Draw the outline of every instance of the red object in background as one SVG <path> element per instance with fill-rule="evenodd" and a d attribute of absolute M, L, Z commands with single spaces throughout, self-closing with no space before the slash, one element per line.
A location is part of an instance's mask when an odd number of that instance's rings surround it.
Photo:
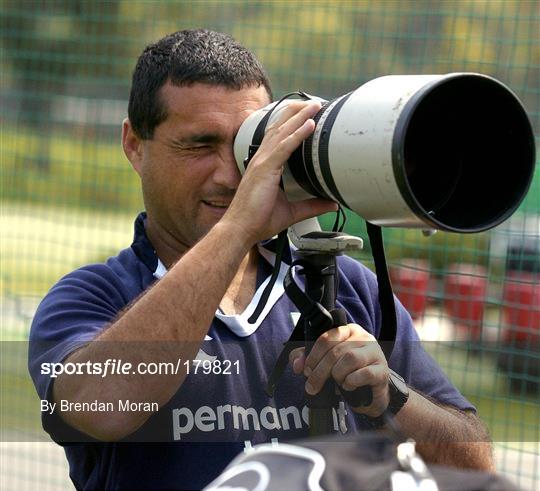
<path fill-rule="evenodd" d="M 476 341 L 480 340 L 482 331 L 484 307 L 487 288 L 487 276 L 485 268 L 481 266 L 469 264 L 452 264 L 445 279 L 445 297 L 444 304 L 447 312 L 452 321 L 459 326 L 467 328 L 469 332 L 471 340 Z"/>
<path fill-rule="evenodd" d="M 400 265 L 395 265 L 390 268 L 390 275 L 394 292 L 398 298 L 414 319 L 422 317 L 425 311 L 427 302 L 427 293 L 430 276 L 428 260 L 404 259 Z"/>
<path fill-rule="evenodd" d="M 540 275 L 534 273 L 518 271 L 510 271 L 507 274 L 503 292 L 503 306 L 506 324 L 505 341 L 512 344 L 516 342 L 535 342 L 540 335 Z"/>

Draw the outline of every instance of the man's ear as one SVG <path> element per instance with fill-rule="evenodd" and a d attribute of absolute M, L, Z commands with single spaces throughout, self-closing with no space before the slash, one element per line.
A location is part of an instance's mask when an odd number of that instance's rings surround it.
<path fill-rule="evenodd" d="M 131 163 L 135 171 L 140 175 L 142 166 L 143 154 L 143 141 L 135 132 L 128 118 L 124 118 L 122 125 L 122 146 L 126 156 Z"/>

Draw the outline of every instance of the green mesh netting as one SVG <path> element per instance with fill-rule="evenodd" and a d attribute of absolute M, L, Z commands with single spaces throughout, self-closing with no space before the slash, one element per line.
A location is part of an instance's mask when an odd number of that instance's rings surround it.
<path fill-rule="evenodd" d="M 126 112 L 131 73 L 136 58 L 146 44 L 180 28 L 205 27 L 229 33 L 255 52 L 270 73 L 276 96 L 298 89 L 329 98 L 341 95 L 378 76 L 388 74 L 426 74 L 467 71 L 490 74 L 509 86 L 521 98 L 535 129 L 538 144 L 540 51 L 538 2 L 522 0 L 402 1 L 180 1 L 0 0 L 1 37 L 1 164 L 2 172 L 1 245 L 2 353 L 14 352 L 12 343 L 25 340 L 38 300 L 58 278 L 78 266 L 102 260 L 130 244 L 133 217 L 143 207 L 137 178 L 120 149 L 119 129 Z M 396 293 L 415 316 L 417 327 L 431 352 L 459 388 L 476 404 L 496 443 L 497 469 L 527 489 L 538 489 L 540 408 L 539 404 L 540 262 L 540 177 L 537 173 L 525 202 L 510 221 L 489 232 L 476 235 L 437 234 L 429 239 L 412 230 L 384 230 Z M 38 402 L 26 374 L 23 356 L 3 362 L 1 420 L 1 489 L 57 489 L 70 487 L 62 452 L 40 431 Z M 349 214 L 348 231 L 366 237 L 361 219 Z M 372 265 L 368 249 L 359 258 Z"/>

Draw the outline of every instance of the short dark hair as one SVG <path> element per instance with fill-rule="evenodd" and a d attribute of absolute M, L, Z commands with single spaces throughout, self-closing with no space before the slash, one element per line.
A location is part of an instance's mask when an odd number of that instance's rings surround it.
<path fill-rule="evenodd" d="M 133 75 L 128 110 L 128 115 L 133 129 L 140 138 L 151 139 L 156 126 L 167 118 L 167 109 L 159 97 L 159 89 L 169 81 L 176 86 L 188 86 L 198 82 L 213 85 L 220 85 L 237 90 L 252 86 L 265 86 L 271 101 L 272 94 L 269 80 L 261 64 L 252 53 L 229 36 L 225 34 L 204 29 L 192 29 L 175 32 L 146 47 L 137 62 Z"/>

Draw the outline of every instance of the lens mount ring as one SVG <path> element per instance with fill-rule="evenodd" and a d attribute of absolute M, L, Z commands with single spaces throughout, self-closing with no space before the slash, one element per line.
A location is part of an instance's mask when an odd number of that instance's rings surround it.
<path fill-rule="evenodd" d="M 324 190 L 324 193 L 334 201 L 339 201 L 327 185 L 321 169 L 321 164 L 319 156 L 319 147 L 325 123 L 332 110 L 343 97 L 340 97 L 329 102 L 324 108 L 318 120 L 314 131 L 312 135 L 310 148 L 308 150 L 310 153 L 313 173 L 316 181 L 320 187 Z"/>

